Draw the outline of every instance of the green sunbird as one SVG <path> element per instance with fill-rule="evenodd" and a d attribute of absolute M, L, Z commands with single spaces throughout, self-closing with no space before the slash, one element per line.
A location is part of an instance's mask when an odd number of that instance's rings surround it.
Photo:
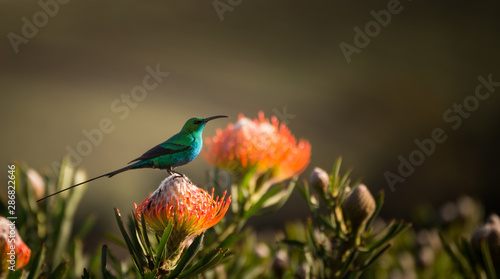
<path fill-rule="evenodd" d="M 208 121 L 219 118 L 225 118 L 229 116 L 219 115 L 206 118 L 191 118 L 185 123 L 180 132 L 171 137 L 164 142 L 152 148 L 139 157 L 131 161 L 128 166 L 119 169 L 93 178 L 64 189 L 49 195 L 37 201 L 39 202 L 57 194 L 97 179 L 104 177 L 111 177 L 122 172 L 133 169 L 144 168 L 166 169 L 169 174 L 176 173 L 173 168 L 184 165 L 188 163 L 198 156 L 202 148 L 203 143 L 202 136 L 202 132 L 205 125 Z"/>

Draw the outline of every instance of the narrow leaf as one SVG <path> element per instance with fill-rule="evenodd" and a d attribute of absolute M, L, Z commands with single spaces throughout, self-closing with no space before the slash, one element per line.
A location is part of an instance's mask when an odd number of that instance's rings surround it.
<path fill-rule="evenodd" d="M 376 202 L 376 208 L 374 212 L 367 223 L 366 228 L 370 228 L 374 221 L 377 217 L 384 203 L 385 194 L 382 190 L 378 196 L 377 195 Z"/>
<path fill-rule="evenodd" d="M 103 245 L 102 247 L 101 254 L 101 271 L 103 278 L 108 278 L 107 263 L 107 245 Z"/>
<path fill-rule="evenodd" d="M 174 278 L 182 272 L 190 261 L 192 260 L 201 247 L 202 242 L 204 237 L 204 233 L 201 233 L 201 234 L 197 236 L 184 254 L 179 261 L 178 265 L 176 267 L 169 276 L 170 278 Z"/>
<path fill-rule="evenodd" d="M 280 209 L 284 205 L 291 195 L 297 183 L 297 179 L 295 178 L 289 182 L 288 186 L 286 190 L 281 192 L 273 197 L 263 204 L 263 209 L 259 210 L 256 214 L 258 216 L 271 213 L 276 211 Z"/>
<path fill-rule="evenodd" d="M 29 275 L 27 279 L 32 279 L 37 278 L 40 276 L 41 272 L 41 268 L 43 261 L 45 257 L 46 250 L 46 246 L 45 243 L 44 243 L 38 254 L 34 257 L 32 261 L 30 261 L 31 265 Z"/>
<path fill-rule="evenodd" d="M 148 254 L 152 256 L 153 254 L 152 249 L 149 238 L 147 229 L 143 212 L 141 212 L 141 224 L 142 232 Z"/>
<path fill-rule="evenodd" d="M 156 257 L 155 269 L 158 269 L 160 265 L 163 261 L 164 260 L 163 256 L 163 252 L 166 246 L 168 240 L 170 236 L 172 229 L 172 222 L 170 221 L 165 229 L 160 241 Z"/>
<path fill-rule="evenodd" d="M 484 261 L 485 269 L 489 279 L 496 279 L 495 269 L 491 256 L 489 249 L 488 244 L 484 238 L 480 240 L 481 251 Z"/>
<path fill-rule="evenodd" d="M 297 247 L 301 249 L 303 249 L 306 245 L 305 243 L 300 241 L 287 239 L 283 239 L 285 240 L 281 240 L 280 242 L 288 245 Z"/>
<path fill-rule="evenodd" d="M 253 205 L 246 211 L 245 211 L 243 215 L 243 219 L 247 219 L 253 215 L 258 209 L 262 208 L 263 203 L 270 198 L 275 195 L 280 191 L 280 188 L 276 187 L 270 190 L 257 202 Z"/>
<path fill-rule="evenodd" d="M 130 254 L 138 271 L 142 274 L 143 273 L 143 269 L 135 255 L 133 248 L 133 246 L 125 229 L 122 221 L 120 211 L 116 208 L 114 208 L 115 214 L 116 219 L 120 230 L 124 239 Z"/>
<path fill-rule="evenodd" d="M 389 243 L 372 256 L 371 258 L 367 260 L 365 264 L 361 269 L 364 269 L 368 267 L 376 261 L 385 251 L 391 247 L 391 244 Z"/>
<path fill-rule="evenodd" d="M 219 263 L 224 257 L 228 250 L 229 249 L 223 250 L 219 248 L 220 249 L 213 250 L 210 252 L 198 262 L 189 269 L 183 273 L 178 276 L 178 278 L 191 278 L 200 274 L 211 268 Z"/>
<path fill-rule="evenodd" d="M 113 234 L 106 232 L 104 234 L 105 238 L 106 238 L 116 244 L 124 248 L 127 248 L 127 244 L 121 239 L 117 236 Z"/>
<path fill-rule="evenodd" d="M 67 261 L 64 261 L 60 263 L 50 275 L 48 278 L 49 279 L 57 279 L 64 278 L 66 273 L 67 272 L 69 267 Z"/>

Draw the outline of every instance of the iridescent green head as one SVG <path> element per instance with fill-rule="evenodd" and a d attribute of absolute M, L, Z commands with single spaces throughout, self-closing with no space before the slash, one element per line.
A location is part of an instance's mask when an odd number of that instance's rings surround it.
<path fill-rule="evenodd" d="M 187 132 L 189 133 L 193 132 L 202 131 L 206 123 L 211 120 L 219 118 L 228 118 L 228 116 L 220 115 L 216 115 L 218 116 L 214 116 L 205 118 L 197 117 L 189 119 L 184 125 L 182 129 L 183 132 Z"/>

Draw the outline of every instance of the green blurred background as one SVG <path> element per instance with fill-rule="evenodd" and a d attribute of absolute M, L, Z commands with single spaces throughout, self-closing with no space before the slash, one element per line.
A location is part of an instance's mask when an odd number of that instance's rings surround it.
<path fill-rule="evenodd" d="M 236 120 L 239 112 L 254 118 L 261 109 L 267 116 L 287 113 L 295 116 L 283 119 L 296 137 L 308 139 L 312 146 L 311 164 L 302 177 L 306 178 L 314 165 L 330 170 L 336 157 L 343 156 L 345 167 L 354 167 L 353 177 L 361 177 L 374 194 L 383 189 L 387 194 L 382 216 L 411 218 L 413 208 L 418 204 L 426 204 L 437 211 L 442 203 L 467 194 L 482 200 L 487 212 L 500 211 L 498 182 L 500 127 L 500 86 L 455 131 L 443 118 L 444 112 L 474 93 L 480 75 L 500 82 L 500 22 L 498 1 L 462 2 L 401 1 L 399 14 L 393 14 L 389 23 L 348 63 L 339 46 L 342 41 L 353 45 L 356 25 L 362 29 L 374 18 L 369 12 L 384 10 L 391 1 L 231 1 L 236 6 L 219 16 L 213 4 L 227 1 L 70 1 L 58 10 L 27 44 L 20 44 L 17 55 L 8 38 L 10 32 L 22 36 L 23 16 L 33 23 L 33 16 L 42 9 L 37 1 L 0 1 L 0 27 L 3 38 L 0 42 L 0 114 L 4 131 L 1 138 L 1 162 L 5 166 L 15 160 L 22 161 L 39 170 L 52 171 L 51 165 L 86 138 L 81 131 L 97 129 L 102 118 L 109 118 L 115 127 L 77 164 L 91 177 L 117 169 L 177 132 L 190 116 L 230 115 L 230 120 L 217 120 L 206 126 L 204 137 L 214 135 L 216 129 Z M 89 184 L 77 218 L 93 215 L 98 217 L 92 241 L 95 245 L 104 240 L 103 231 L 117 231 L 112 208 L 117 207 L 126 212 L 149 195 L 167 174 L 157 170 L 136 170 Z M 416 148 L 413 140 L 428 138 L 434 128 L 443 128 L 448 136 L 413 174 L 391 191 L 384 177 L 386 171 L 397 172 L 399 154 L 405 157 Z M 159 64 L 161 71 L 170 73 L 158 87 L 147 94 L 126 116 L 111 109 L 111 104 L 142 83 L 148 65 L 154 68 Z M 308 214 L 306 204 L 295 194 L 284 208 L 274 214 L 253 219 L 252 225 L 262 230 L 281 228 L 283 222 L 303 218 Z M 178 170 L 189 176 L 196 184 L 203 186 L 210 166 L 200 157 Z"/>

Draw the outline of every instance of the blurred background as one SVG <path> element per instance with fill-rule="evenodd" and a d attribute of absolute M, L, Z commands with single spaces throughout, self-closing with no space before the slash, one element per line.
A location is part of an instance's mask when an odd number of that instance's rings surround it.
<path fill-rule="evenodd" d="M 252 118 L 261 110 L 268 117 L 275 115 L 286 124 L 297 138 L 307 139 L 312 145 L 311 163 L 301 178 L 307 178 L 314 165 L 330 171 L 336 158 L 342 155 L 344 168 L 353 167 L 353 178 L 361 177 L 374 195 L 382 190 L 386 192 L 386 204 L 381 213 L 385 218 L 404 218 L 410 222 L 417 204 L 438 210 L 441 204 L 465 194 L 483 201 L 487 213 L 500 212 L 498 178 L 500 147 L 500 86 L 485 100 L 473 101 L 479 75 L 500 82 L 500 22 L 498 1 L 467 2 L 395 1 L 271 1 L 75 1 L 3 1 L 0 5 L 0 28 L 3 38 L 0 42 L 0 113 L 3 130 L 0 148 L 3 167 L 15 160 L 51 174 L 53 164 L 69 152 L 75 152 L 74 163 L 92 177 L 117 169 L 177 132 L 189 117 L 227 114 L 232 118 L 209 122 L 204 137 L 215 135 L 215 130 L 235 121 L 240 113 Z M 77 216 L 82 219 L 90 215 L 98 217 L 91 241 L 95 245 L 106 241 L 102 232 L 117 232 L 112 207 L 127 212 L 153 192 L 167 173 L 147 169 L 127 172 L 110 179 L 103 178 L 89 184 Z M 443 129 L 447 137 L 410 175 L 390 189 L 384 173 L 398 174 L 399 156 L 407 158 L 417 147 L 413 141 L 429 138 L 435 128 Z M 279 212 L 252 220 L 251 225 L 261 230 L 281 229 L 283 222 L 307 217 L 306 203 L 296 193 Z M 200 157 L 179 169 L 198 185 L 204 186 L 211 166 Z M 147 66 L 161 72 L 156 87 L 139 96 L 131 93 L 148 74 Z M 468 112 L 457 129 L 442 114 L 463 102 L 473 111 Z M 398 8 L 384 26 L 371 24 L 375 14 L 389 6 Z M 103 119 L 110 125 L 90 146 L 86 133 L 95 133 Z M 372 36 L 360 47 L 355 28 L 364 29 L 369 24 Z M 346 57 L 339 46 L 342 42 L 358 49 Z"/>

